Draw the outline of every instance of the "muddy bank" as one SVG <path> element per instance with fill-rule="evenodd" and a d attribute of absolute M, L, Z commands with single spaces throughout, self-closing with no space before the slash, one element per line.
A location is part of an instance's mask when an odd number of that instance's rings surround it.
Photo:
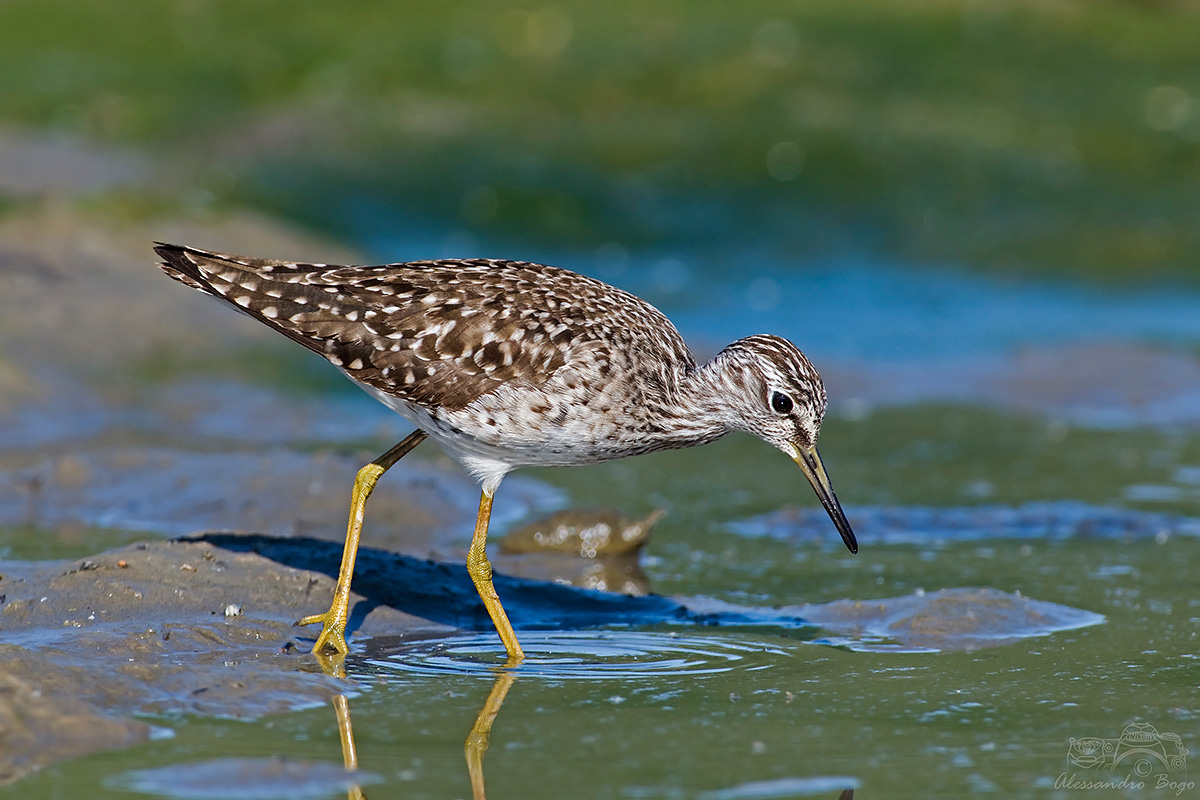
<path fill-rule="evenodd" d="M 146 740 L 154 729 L 133 716 L 173 716 L 188 714 L 249 719 L 318 704 L 355 689 L 354 683 L 325 674 L 322 663 L 307 652 L 313 638 L 292 624 L 299 616 L 327 608 L 335 580 L 318 570 L 291 567 L 249 551 L 223 548 L 203 540 L 143 542 L 70 562 L 0 562 L 0 672 L 8 681 L 0 688 L 0 715 L 22 719 L 0 754 L 0 775 L 10 780 L 56 760 Z M 420 631 L 426 634 L 451 632 L 452 628 L 387 606 L 359 604 L 355 606 L 358 633 Z M 86 720 L 96 736 L 82 736 L 78 722 Z"/>
<path fill-rule="evenodd" d="M 154 730 L 147 723 L 137 720 L 112 716 L 73 696 L 72 687 L 56 676 L 34 682 L 3 671 L 0 680 L 0 787 L 52 763 L 93 752 L 130 746 L 149 738 Z M 20 649 L 0 645 L 0 660 Z"/>
<path fill-rule="evenodd" d="M 210 533 L 179 540 L 138 543 L 70 562 L 0 562 L 0 622 L 5 634 L 0 650 L 0 714 L 28 720 L 5 749 L 0 772 L 11 780 L 50 762 L 98 749 L 123 746 L 147 739 L 153 728 L 132 716 L 189 714 L 252 718 L 321 703 L 356 688 L 355 683 L 326 674 L 329 667 L 307 652 L 317 631 L 293 627 L 293 620 L 328 607 L 341 554 L 338 543 L 305 538 Z M 792 631 L 791 636 L 887 637 L 888 646 L 927 649 L 975 648 L 1099 622 L 1099 616 L 992 590 L 954 590 L 860 603 L 848 602 L 777 608 L 743 607 L 704 599 L 614 594 L 497 574 L 496 585 L 518 630 L 576 630 L 609 626 L 729 626 Z M 422 648 L 465 631 L 491 631 L 490 622 L 463 565 L 423 559 L 367 547 L 360 552 L 349 625 L 352 645 L 370 659 L 374 642 L 419 641 Z M 79 735 L 75 721 L 95 719 L 96 738 Z M 496 644 L 496 664 L 503 664 L 502 649 Z"/>

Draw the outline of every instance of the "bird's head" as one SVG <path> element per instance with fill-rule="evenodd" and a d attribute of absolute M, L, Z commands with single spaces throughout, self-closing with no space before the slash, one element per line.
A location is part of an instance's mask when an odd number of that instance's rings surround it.
<path fill-rule="evenodd" d="M 755 335 L 737 341 L 727 347 L 717 358 L 723 363 L 725 379 L 737 385 L 729 395 L 736 399 L 734 426 L 758 436 L 782 451 L 795 461 L 807 477 L 850 551 L 857 552 L 856 539 L 833 490 L 816 448 L 816 443 L 827 404 L 826 390 L 818 373 L 801 351 L 790 341 L 774 335 Z"/>

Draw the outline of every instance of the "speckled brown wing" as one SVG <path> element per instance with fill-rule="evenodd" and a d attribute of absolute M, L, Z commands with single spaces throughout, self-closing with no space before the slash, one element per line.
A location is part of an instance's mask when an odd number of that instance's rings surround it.
<path fill-rule="evenodd" d="M 546 381 L 576 352 L 587 347 L 595 378 L 603 380 L 608 349 L 621 343 L 624 326 L 635 317 L 661 314 L 637 298 L 580 275 L 557 268 L 520 262 L 483 260 L 429 261 L 371 267 L 342 267 L 237 257 L 166 244 L 155 247 L 169 276 L 226 301 L 330 360 L 354 379 L 386 393 L 423 406 L 456 410 L 510 382 Z M 666 345 L 692 361 L 674 328 L 662 318 L 673 340 Z"/>

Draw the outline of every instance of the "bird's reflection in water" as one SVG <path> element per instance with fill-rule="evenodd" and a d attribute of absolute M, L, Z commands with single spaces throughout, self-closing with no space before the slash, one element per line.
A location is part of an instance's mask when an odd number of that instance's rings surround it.
<path fill-rule="evenodd" d="M 509 691 L 516 679 L 516 674 L 510 670 L 520 662 L 510 658 L 504 667 L 497 669 L 495 682 L 465 741 L 464 750 L 474 800 L 485 800 L 485 790 L 483 770 L 483 757 L 489 745 L 492 726 Z M 356 747 L 354 740 L 348 698 L 340 693 L 331 700 L 336 716 L 345 769 L 350 772 L 357 771 L 359 766 Z M 340 654 L 317 653 L 317 657 L 322 669 L 327 675 L 346 679 L 345 656 Z M 366 796 L 360 786 L 355 785 L 348 792 L 348 800 L 366 800 Z"/>
<path fill-rule="evenodd" d="M 512 670 L 520 663 L 510 658 L 504 667 L 495 669 L 495 681 L 466 738 L 464 750 L 473 800 L 485 800 L 486 794 L 483 767 L 483 758 L 489 746 L 492 728 L 508 693 L 518 677 Z M 348 772 L 357 771 L 359 766 L 350 715 L 349 704 L 346 695 L 336 695 L 332 701 L 336 715 L 344 765 Z M 341 678 L 346 678 L 344 655 L 316 654 L 324 673 Z M 348 800 L 366 800 L 366 795 L 359 786 L 355 785 L 348 790 Z M 853 800 L 855 792 L 852 787 L 839 792 L 839 800 Z"/>
<path fill-rule="evenodd" d="M 358 762 L 350 716 L 348 698 L 344 695 L 336 695 L 332 701 L 337 719 L 339 736 L 341 743 L 345 769 L 350 772 L 355 772 L 358 768 Z M 348 800 L 366 800 L 366 796 L 360 786 L 354 784 L 348 791 Z"/>
<path fill-rule="evenodd" d="M 516 674 L 506 669 L 497 670 L 496 679 L 488 696 L 473 725 L 465 743 L 465 754 L 474 800 L 483 800 L 485 796 L 483 768 L 483 757 L 488 747 L 492 727 L 507 694 L 516 679 Z M 511 660 L 507 666 L 516 666 Z"/>
<path fill-rule="evenodd" d="M 339 738 L 341 743 L 344 767 L 349 772 L 356 772 L 358 768 L 358 759 L 350 715 L 348 698 L 342 693 L 331 698 L 336 715 Z M 314 654 L 324 674 L 343 679 L 347 677 L 345 666 L 345 655 L 340 653 L 319 652 Z M 366 796 L 361 787 L 355 784 L 348 791 L 348 800 L 366 800 Z"/>

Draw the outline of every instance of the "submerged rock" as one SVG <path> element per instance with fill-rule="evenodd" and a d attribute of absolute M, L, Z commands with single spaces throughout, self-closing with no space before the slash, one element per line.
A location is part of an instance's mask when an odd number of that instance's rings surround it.
<path fill-rule="evenodd" d="M 1106 617 L 1087 611 L 989 588 L 956 588 L 869 601 L 842 600 L 823 604 L 798 607 L 793 610 L 807 619 L 840 635 L 831 643 L 844 644 L 856 650 L 969 650 L 1006 644 L 1059 631 L 1086 627 L 1104 622 Z"/>
<path fill-rule="evenodd" d="M 502 540 L 500 550 L 505 554 L 552 552 L 571 554 L 584 558 L 634 554 L 647 543 L 651 529 L 666 513 L 658 508 L 641 519 L 630 519 L 611 509 L 576 510 L 572 509 L 559 512 L 509 532 Z"/>
<path fill-rule="evenodd" d="M 639 562 L 637 554 L 583 558 L 561 552 L 545 552 L 516 555 L 501 555 L 493 560 L 494 567 L 503 574 L 540 581 L 545 581 L 590 590 L 636 596 L 650 594 L 650 582 Z"/>
<path fill-rule="evenodd" d="M 501 541 L 497 568 L 508 574 L 600 591 L 639 596 L 649 593 L 649 582 L 638 561 L 641 550 L 648 541 L 651 529 L 666 513 L 659 508 L 639 519 L 631 519 L 612 509 L 570 509 L 555 513 L 509 532 Z"/>

